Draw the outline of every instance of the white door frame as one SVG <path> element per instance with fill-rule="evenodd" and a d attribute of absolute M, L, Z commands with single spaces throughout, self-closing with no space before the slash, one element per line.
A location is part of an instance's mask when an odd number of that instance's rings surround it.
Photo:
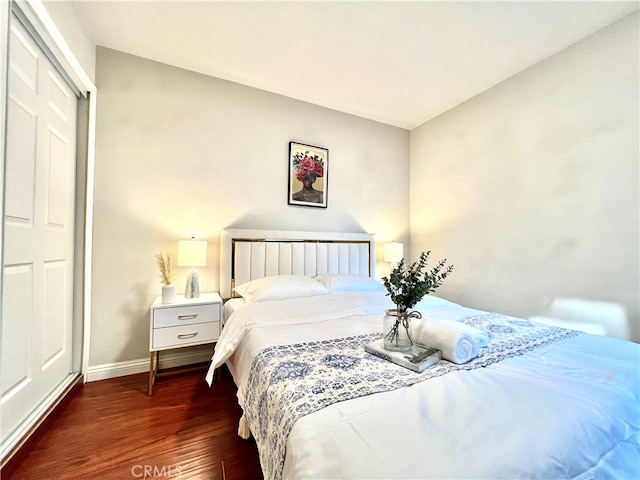
<path fill-rule="evenodd" d="M 83 332 L 81 345 L 73 345 L 81 350 L 80 372 L 84 375 L 85 381 L 89 362 L 91 315 L 91 292 L 92 278 L 91 274 L 93 214 L 95 144 L 96 108 L 97 89 L 74 55 L 71 49 L 64 39 L 40 0 L 12 0 L 0 3 L 7 6 L 0 13 L 0 37 L 4 39 L 0 44 L 4 46 L 0 54 L 0 112 L 2 113 L 0 123 L 0 147 L 2 154 L 0 169 L 0 180 L 4 191 L 4 178 L 6 147 L 7 83 L 9 23 L 12 7 L 18 10 L 45 44 L 73 84 L 89 102 L 89 110 L 86 158 L 86 188 L 84 197 L 85 203 L 84 234 L 83 282 L 81 294 L 83 300 L 82 317 Z M 3 193 L 0 197 L 0 205 L 4 219 Z M 2 239 L 0 246 L 4 243 L 4 235 L 3 226 L 0 226 L 0 232 Z M 0 300 L 2 297 L 2 275 L 0 275 Z M 4 265 L 4 260 L 0 249 L 0 260 Z M 0 307 L 0 323 L 2 313 Z"/>
<path fill-rule="evenodd" d="M 0 52 L 0 150 L 1 154 L 0 159 L 0 206 L 1 218 L 4 219 L 4 179 L 6 148 L 5 150 L 8 87 L 8 44 L 10 32 L 9 22 L 10 16 L 10 6 L 9 2 L 2 2 L 0 10 Z M 4 258 L 3 254 L 4 248 L 4 221 L 0 221 L 0 266 L 4 265 Z M 2 313 L 3 275 L 0 275 L 0 326 L 2 325 Z M 2 329 L 0 328 L 0 345 L 2 340 Z M 2 367 L 0 360 L 0 370 Z"/>

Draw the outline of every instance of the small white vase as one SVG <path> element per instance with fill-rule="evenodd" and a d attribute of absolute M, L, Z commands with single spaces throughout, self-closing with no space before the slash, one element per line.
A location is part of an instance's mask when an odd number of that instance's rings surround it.
<path fill-rule="evenodd" d="M 168 284 L 170 285 L 164 285 L 162 288 L 162 303 L 165 304 L 175 303 L 176 301 L 176 289 L 175 285 L 174 285 Z"/>

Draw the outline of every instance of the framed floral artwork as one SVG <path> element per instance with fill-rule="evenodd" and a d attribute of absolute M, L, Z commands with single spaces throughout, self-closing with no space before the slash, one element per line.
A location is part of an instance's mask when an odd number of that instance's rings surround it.
<path fill-rule="evenodd" d="M 327 208 L 328 167 L 328 149 L 294 142 L 289 142 L 289 171 L 288 194 L 288 204 L 313 207 Z"/>

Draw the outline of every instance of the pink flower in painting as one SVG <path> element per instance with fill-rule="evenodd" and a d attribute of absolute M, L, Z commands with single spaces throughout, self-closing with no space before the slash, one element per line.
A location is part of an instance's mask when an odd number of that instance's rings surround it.
<path fill-rule="evenodd" d="M 324 164 L 323 160 L 317 155 L 311 155 L 308 151 L 296 153 L 293 157 L 293 165 L 295 169 L 295 175 L 297 180 L 301 182 L 307 181 L 311 183 L 315 182 L 317 177 L 323 177 L 325 173 Z"/>
<path fill-rule="evenodd" d="M 300 169 L 301 171 L 312 172 L 314 171 L 314 160 L 308 157 L 304 157 L 300 162 Z"/>
<path fill-rule="evenodd" d="M 321 162 L 314 162 L 314 166 L 313 173 L 316 177 L 322 177 L 324 174 L 324 167 Z"/>

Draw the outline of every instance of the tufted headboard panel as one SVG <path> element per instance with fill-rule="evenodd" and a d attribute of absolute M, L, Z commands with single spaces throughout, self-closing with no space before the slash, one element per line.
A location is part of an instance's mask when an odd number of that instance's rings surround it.
<path fill-rule="evenodd" d="M 362 233 L 314 232 L 229 229 L 222 231 L 220 246 L 221 256 L 220 293 L 223 298 L 230 298 L 235 285 L 266 276 L 291 274 L 313 276 L 328 273 L 359 274 L 373 277 L 375 273 L 375 244 L 374 235 Z"/>

